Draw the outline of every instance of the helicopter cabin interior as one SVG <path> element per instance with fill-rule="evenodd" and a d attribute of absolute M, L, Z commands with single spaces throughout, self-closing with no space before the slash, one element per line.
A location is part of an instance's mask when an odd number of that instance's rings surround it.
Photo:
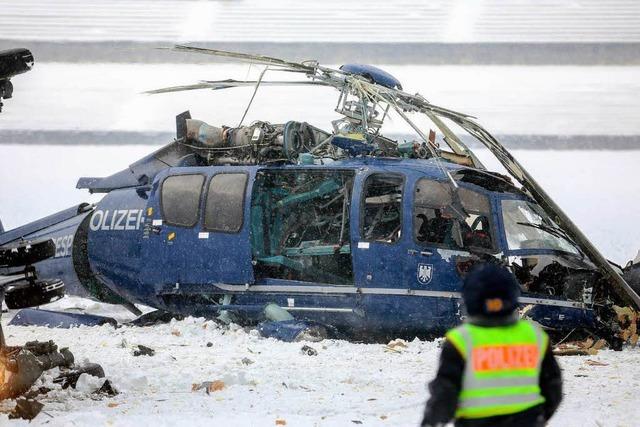
<path fill-rule="evenodd" d="M 353 283 L 350 241 L 350 210 L 354 176 L 354 171 L 327 170 L 285 171 L 264 170 L 257 174 L 251 205 L 251 236 L 256 278 L 275 278 L 347 285 Z"/>

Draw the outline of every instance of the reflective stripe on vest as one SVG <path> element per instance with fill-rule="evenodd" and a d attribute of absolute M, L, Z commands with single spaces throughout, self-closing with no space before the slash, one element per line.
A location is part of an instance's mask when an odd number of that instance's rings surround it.
<path fill-rule="evenodd" d="M 455 418 L 480 418 L 517 413 L 544 402 L 539 386 L 540 367 L 549 339 L 542 330 L 528 321 L 521 320 L 512 325 L 493 327 L 483 327 L 475 325 L 465 324 L 449 332 L 447 337 L 465 359 L 465 368 L 462 387 Z"/>

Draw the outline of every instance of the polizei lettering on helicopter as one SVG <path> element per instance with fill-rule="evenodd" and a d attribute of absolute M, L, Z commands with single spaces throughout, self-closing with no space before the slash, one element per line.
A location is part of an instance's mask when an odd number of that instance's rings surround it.
<path fill-rule="evenodd" d="M 109 230 L 110 231 L 121 231 L 136 230 L 140 229 L 143 218 L 143 209 L 103 210 L 98 209 L 93 214 L 90 223 L 90 229 L 93 231 Z"/>

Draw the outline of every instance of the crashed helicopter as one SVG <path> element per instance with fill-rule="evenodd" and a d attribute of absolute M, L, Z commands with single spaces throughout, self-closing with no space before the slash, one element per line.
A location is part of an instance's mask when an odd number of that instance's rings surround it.
<path fill-rule="evenodd" d="M 301 333 L 338 335 L 358 339 L 394 336 L 434 336 L 459 323 L 464 315 L 460 297 L 462 277 L 477 262 L 496 262 L 508 265 L 523 286 L 522 313 L 552 331 L 613 331 L 613 305 L 640 307 L 640 298 L 624 279 L 622 269 L 608 262 L 515 158 L 470 116 L 434 105 L 421 96 L 404 92 L 398 79 L 371 65 L 348 64 L 333 70 L 314 61 L 297 63 L 269 57 L 178 45 L 172 50 L 225 57 L 266 66 L 256 81 L 202 81 L 196 84 L 153 90 L 152 94 L 203 89 L 218 90 L 253 86 L 253 97 L 262 85 L 322 86 L 338 91 L 337 119 L 326 130 L 298 120 L 278 123 L 259 121 L 234 127 L 213 126 L 191 118 L 188 112 L 176 116 L 177 139 L 122 171 L 103 178 L 80 178 L 76 187 L 105 195 L 96 205 L 81 204 L 0 235 L 0 246 L 18 247 L 52 239 L 56 255 L 19 268 L 30 273 L 22 285 L 45 290 L 52 280 L 63 281 L 68 292 L 84 294 L 105 302 L 124 304 L 135 311 L 135 302 L 174 313 L 211 316 L 244 324 L 259 324 L 263 335 L 294 338 Z M 454 128 L 473 137 L 495 156 L 509 175 L 488 171 Z M 382 134 L 385 119 L 394 113 L 414 130 L 416 139 L 399 141 Z M 264 80 L 266 72 L 285 72 L 305 79 L 276 81 Z M 431 121 L 430 130 L 416 125 L 415 116 Z M 0 269 L 3 275 L 17 274 L 16 266 Z"/>

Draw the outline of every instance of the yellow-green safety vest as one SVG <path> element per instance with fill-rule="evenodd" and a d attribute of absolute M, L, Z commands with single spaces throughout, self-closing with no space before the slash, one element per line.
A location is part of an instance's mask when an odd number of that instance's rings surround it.
<path fill-rule="evenodd" d="M 541 394 L 539 383 L 541 364 L 548 345 L 548 335 L 537 326 L 525 320 L 520 320 L 511 325 L 486 327 L 469 324 L 464 324 L 448 332 L 445 336 L 456 348 L 465 360 L 465 369 L 457 408 L 455 418 L 482 418 L 517 413 L 543 403 L 545 399 Z"/>

